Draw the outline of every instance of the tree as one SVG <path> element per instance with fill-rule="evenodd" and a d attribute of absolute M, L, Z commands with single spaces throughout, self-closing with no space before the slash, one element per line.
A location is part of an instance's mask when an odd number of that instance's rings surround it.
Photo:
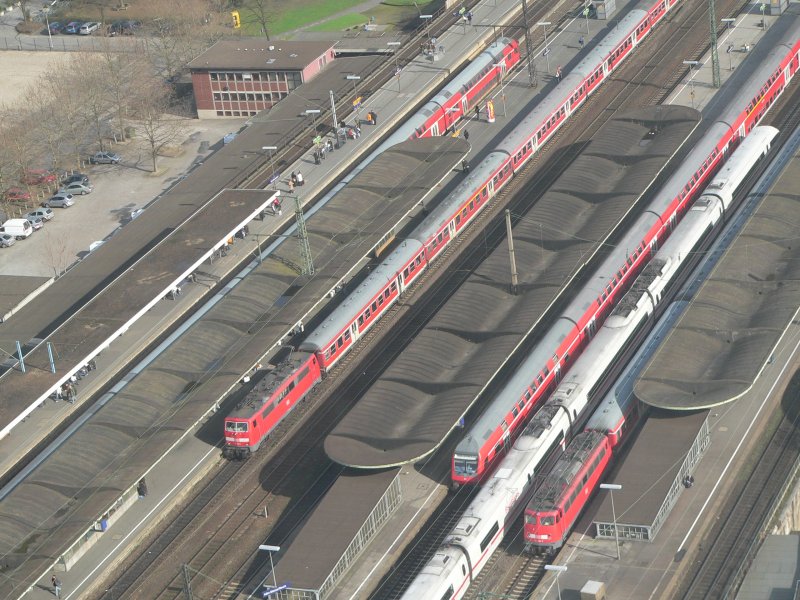
<path fill-rule="evenodd" d="M 181 138 L 184 128 L 184 119 L 170 114 L 172 98 L 166 85 L 154 82 L 150 89 L 150 93 L 141 99 L 135 110 L 135 116 L 138 122 L 142 137 L 148 145 L 153 167 L 153 172 L 157 172 L 157 159 L 160 152 L 166 147 L 176 142 Z"/>
<path fill-rule="evenodd" d="M 107 47 L 100 55 L 102 62 L 102 78 L 106 96 L 111 102 L 115 125 L 116 134 L 119 139 L 125 139 L 128 120 L 128 114 L 131 107 L 138 104 L 140 95 L 149 87 L 140 84 L 153 77 L 151 65 L 147 61 L 145 56 L 136 52 L 126 53 L 113 52 Z"/>
<path fill-rule="evenodd" d="M 270 38 L 269 31 L 275 19 L 275 11 L 270 0 L 242 0 L 240 4 L 243 10 L 250 15 L 245 15 L 245 21 L 252 20 L 260 26 L 261 31 L 266 37 L 269 42 Z"/>

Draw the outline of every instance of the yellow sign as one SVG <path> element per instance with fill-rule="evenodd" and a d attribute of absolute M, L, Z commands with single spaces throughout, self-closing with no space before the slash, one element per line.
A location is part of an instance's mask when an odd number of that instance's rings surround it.
<path fill-rule="evenodd" d="M 489 100 L 486 105 L 487 111 L 487 120 L 490 124 L 495 122 L 495 113 L 493 101 Z"/>
<path fill-rule="evenodd" d="M 237 29 L 241 27 L 240 14 L 238 10 L 235 10 L 231 12 L 231 13 L 233 20 L 233 27 Z"/>
<path fill-rule="evenodd" d="M 353 104 L 354 108 L 360 106 L 360 105 L 362 101 L 362 97 L 358 97 L 353 100 Z"/>

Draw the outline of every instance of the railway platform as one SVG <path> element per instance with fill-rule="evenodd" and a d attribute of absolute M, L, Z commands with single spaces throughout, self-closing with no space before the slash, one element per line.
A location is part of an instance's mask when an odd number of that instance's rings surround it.
<path fill-rule="evenodd" d="M 219 149 L 147 208 L 141 216 L 109 237 L 109 241 L 73 267 L 66 275 L 51 283 L 3 279 L 4 297 L 23 300 L 27 303 L 0 326 L 0 347 L 11 356 L 18 340 L 31 362 L 46 363 L 46 342 L 70 321 L 79 322 L 96 295 L 111 294 L 110 283 L 123 290 L 120 280 L 133 259 L 143 260 L 150 248 L 169 236 L 171 231 L 212 200 L 220 190 L 237 188 L 260 167 L 265 173 L 264 179 L 271 178 L 273 169 L 278 178 L 270 187 L 286 192 L 289 171 L 301 171 L 307 184 L 297 191 L 304 206 L 325 191 L 347 168 L 364 155 L 434 89 L 480 51 L 493 34 L 492 28 L 464 28 L 459 26 L 439 37 L 448 50 L 434 63 L 423 55 L 404 65 L 399 77 L 381 89 L 363 90 L 370 93 L 361 108 L 362 115 L 371 110 L 379 114 L 378 126 L 362 126 L 362 136 L 330 154 L 317 166 L 310 153 L 295 164 L 271 164 L 263 149 L 267 144 L 282 148 L 297 128 L 307 125 L 309 117 L 303 111 L 330 105 L 330 91 L 340 98 L 353 88 L 346 75 L 358 74 L 364 81 L 382 58 L 373 56 L 338 58 L 320 75 L 270 111 L 257 117 L 229 144 Z M 27 452 L 70 415 L 74 406 L 61 404 L 53 407 L 44 400 L 86 362 L 86 356 L 103 345 L 91 349 L 87 340 L 72 339 L 86 351 L 70 362 L 58 362 L 58 376 L 42 378 L 36 382 L 8 364 L 0 375 L 0 401 L 5 407 L 0 419 L 0 473 L 5 473 Z M 125 347 L 105 350 L 103 355 L 115 357 L 80 381 L 79 402 L 90 397 L 119 374 L 117 368 L 187 314 L 198 298 L 206 296 L 216 282 L 227 277 L 246 256 L 235 252 L 203 270 L 209 275 L 201 286 L 185 286 L 182 301 L 156 307 L 157 319 L 151 312 L 143 315 L 142 327 L 127 327 Z M 510 2 L 474 9 L 477 19 L 490 19 L 499 26 L 511 19 L 518 7 Z M 251 224 L 252 237 L 279 234 L 292 218 L 292 210 L 285 210 L 282 218 Z M 116 295 L 114 301 L 136 313 L 138 308 L 128 297 Z M 338 107 L 340 119 L 353 122 L 353 107 Z M 5 439 L 13 428 L 22 426 L 13 439 Z M 16 395 L 6 394 L 13 387 Z"/>
<path fill-rule="evenodd" d="M 798 227 L 796 204 L 787 190 L 796 188 L 800 174 L 800 135 L 796 131 L 787 153 L 791 158 L 782 173 L 744 200 L 749 210 L 736 218 L 743 224 L 736 234 L 723 234 L 721 247 L 712 248 L 708 277 L 695 277 L 697 291 L 686 296 L 688 306 L 678 321 L 678 328 L 667 337 L 635 385 L 636 393 L 663 399 L 654 368 L 661 364 L 665 352 L 674 356 L 679 350 L 697 361 L 703 374 L 696 378 L 697 385 L 712 385 L 719 377 L 717 353 L 711 353 L 679 324 L 693 321 L 711 305 L 729 320 L 724 329 L 741 333 L 732 338 L 748 340 L 746 333 L 761 316 L 773 319 L 768 327 L 755 327 L 751 334 L 757 337 L 754 343 L 733 344 L 723 363 L 740 365 L 739 376 L 711 389 L 724 389 L 738 400 L 703 410 L 669 411 L 655 408 L 657 418 L 654 427 L 648 422 L 605 481 L 622 485 L 622 489 L 614 492 L 614 511 L 609 492 L 600 491 L 576 526 L 557 562 L 567 568 L 558 578 L 562 592 L 577 593 L 588 580 L 603 580 L 610 598 L 671 598 L 678 586 L 682 567 L 702 554 L 702 531 L 712 523 L 728 491 L 738 483 L 737 470 L 744 468 L 772 411 L 788 401 L 784 393 L 797 368 L 800 331 L 795 315 L 799 302 L 797 286 L 778 283 L 797 280 L 794 274 L 780 273 L 781 266 L 795 263 L 784 254 L 794 250 L 769 241 L 786 238 L 784 227 L 793 231 Z M 627 529 L 627 524 L 646 513 L 647 519 L 659 519 L 660 534 L 642 543 L 627 533 L 644 532 L 642 527 Z M 704 457 L 692 456 L 691 439 L 701 423 L 706 422 L 709 441 Z M 547 575 L 534 600 L 557 597 L 554 577 Z M 615 520 L 620 527 L 619 561 L 613 535 L 594 536 L 598 520 L 610 535 Z M 680 465 L 689 460 L 692 486 L 681 485 Z M 768 308 L 741 301 L 758 289 Z M 673 464 L 654 461 L 655 456 L 674 457 Z M 745 286 L 734 273 L 753 275 Z M 737 294 L 719 285 L 736 281 Z M 752 257 L 755 248 L 761 248 L 768 255 Z M 775 276 L 759 277 L 762 270 Z"/>

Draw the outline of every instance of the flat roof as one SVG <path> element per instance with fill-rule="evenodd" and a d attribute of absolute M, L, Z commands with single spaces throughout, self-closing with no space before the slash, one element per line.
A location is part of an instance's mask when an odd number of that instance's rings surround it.
<path fill-rule="evenodd" d="M 357 533 L 399 473 L 399 468 L 381 472 L 368 472 L 346 471 L 340 475 L 323 499 L 315 508 L 283 556 L 279 559 L 275 568 L 282 581 L 290 581 L 292 588 L 318 590 L 325 581 Z"/>
<path fill-rule="evenodd" d="M 625 454 L 616 471 L 606 478 L 605 483 L 621 484 L 622 489 L 614 492 L 614 506 L 616 513 L 616 520 L 619 525 L 632 525 L 649 526 L 654 522 L 679 471 L 687 454 L 698 435 L 708 415 L 708 411 L 702 411 L 676 413 L 656 409 L 651 412 L 633 444 Z M 603 501 L 593 518 L 593 522 L 612 522 L 614 514 L 609 494 L 604 494 Z"/>
<path fill-rule="evenodd" d="M 288 41 L 281 40 L 269 41 L 262 37 L 234 38 L 220 40 L 189 63 L 190 70 L 230 69 L 235 70 L 301 70 L 331 49 L 336 44 L 330 41 L 318 42 Z"/>
<path fill-rule="evenodd" d="M 800 202 L 796 193 L 800 185 L 800 150 L 798 150 L 693 299 L 673 330 L 645 368 L 634 388 L 635 397 L 652 406 L 676 410 L 693 410 L 712 407 L 738 399 L 752 387 L 800 306 L 800 244 L 792 243 L 800 227 Z"/>
<path fill-rule="evenodd" d="M 638 202 L 647 187 L 699 123 L 700 113 L 686 107 L 658 107 L 629 111 L 602 128 L 574 162 L 514 227 L 516 259 L 520 276 L 519 294 L 510 294 L 507 246 L 499 245 L 469 277 L 327 437 L 324 448 L 332 460 L 349 467 L 381 468 L 416 461 L 435 450 L 473 403 L 477 395 L 530 329 L 538 324 L 582 266 L 603 247 L 606 239 L 616 230 L 622 217 Z M 654 128 L 657 135 L 647 135 Z"/>

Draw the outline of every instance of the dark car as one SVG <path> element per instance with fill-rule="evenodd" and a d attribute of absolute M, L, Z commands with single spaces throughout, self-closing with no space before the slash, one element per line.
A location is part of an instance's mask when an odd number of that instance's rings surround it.
<path fill-rule="evenodd" d="M 55 35 L 63 31 L 65 25 L 59 22 L 52 22 L 49 26 L 49 32 L 51 35 Z"/>
<path fill-rule="evenodd" d="M 109 36 L 126 35 L 134 35 L 141 28 L 141 24 L 139 21 L 129 20 L 123 21 L 116 21 L 109 27 Z"/>
<path fill-rule="evenodd" d="M 71 34 L 75 35 L 79 33 L 80 29 L 83 24 L 82 22 L 75 21 L 67 24 L 63 31 L 63 33 L 67 34 Z"/>
<path fill-rule="evenodd" d="M 89 184 L 89 177 L 84 174 L 75 172 L 77 173 L 66 174 L 61 178 L 62 185 L 68 185 L 72 183 L 78 182 L 84 184 Z"/>

